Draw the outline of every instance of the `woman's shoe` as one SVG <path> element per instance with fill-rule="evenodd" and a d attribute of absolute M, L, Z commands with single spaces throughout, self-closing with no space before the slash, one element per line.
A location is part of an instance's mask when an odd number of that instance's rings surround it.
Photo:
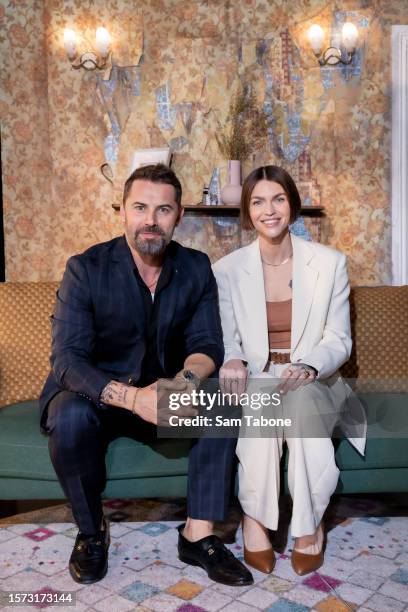
<path fill-rule="evenodd" d="M 324 559 L 324 555 L 323 550 L 319 553 L 315 555 L 307 554 L 299 552 L 300 551 L 293 550 L 291 557 L 291 563 L 294 570 L 297 574 L 302 576 L 315 571 L 322 566 Z"/>
<path fill-rule="evenodd" d="M 244 546 L 244 561 L 249 565 L 255 569 L 264 573 L 270 574 L 273 570 L 275 565 L 276 560 L 274 552 L 272 546 L 271 548 L 259 551 L 250 551 Z"/>
<path fill-rule="evenodd" d="M 320 568 L 323 564 L 324 560 L 324 528 L 322 523 L 321 528 L 323 532 L 322 548 L 319 553 L 315 554 L 311 554 L 303 553 L 294 549 L 291 556 L 291 563 L 294 570 L 297 574 L 302 576 L 310 573 L 315 571 Z"/>
<path fill-rule="evenodd" d="M 257 524 L 257 528 L 262 530 L 267 537 L 262 539 L 270 543 L 268 533 L 265 527 L 260 522 L 253 518 L 244 514 L 243 525 L 244 560 L 244 561 L 253 568 L 268 574 L 273 571 L 276 561 L 274 552 L 272 546 L 261 550 L 255 551 L 248 550 L 245 545 L 244 524 L 247 525 L 246 521 Z M 263 540 L 258 540 L 258 542 Z"/>

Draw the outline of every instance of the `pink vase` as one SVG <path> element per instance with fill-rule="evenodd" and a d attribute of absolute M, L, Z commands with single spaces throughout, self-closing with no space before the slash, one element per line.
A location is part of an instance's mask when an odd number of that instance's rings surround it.
<path fill-rule="evenodd" d="M 238 160 L 228 160 L 228 184 L 223 187 L 221 191 L 221 197 L 223 204 L 228 205 L 238 205 L 240 204 L 242 188 L 241 183 L 241 162 Z"/>

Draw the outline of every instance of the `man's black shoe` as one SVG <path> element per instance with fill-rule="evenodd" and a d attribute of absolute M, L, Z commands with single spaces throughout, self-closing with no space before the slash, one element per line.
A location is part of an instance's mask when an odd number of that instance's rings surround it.
<path fill-rule="evenodd" d="M 213 535 L 203 538 L 195 542 L 191 542 L 185 538 L 182 534 L 185 525 L 183 524 L 178 527 L 179 534 L 178 543 L 178 554 L 181 561 L 188 564 L 202 567 L 213 581 L 230 586 L 243 586 L 253 584 L 253 577 L 247 568 L 229 551 L 218 537 Z"/>
<path fill-rule="evenodd" d="M 104 518 L 105 529 L 98 531 L 96 535 L 89 536 L 80 532 L 78 533 L 69 563 L 69 570 L 72 577 L 76 582 L 83 584 L 91 584 L 103 579 L 107 572 L 108 568 L 108 552 L 110 541 L 108 522 Z"/>

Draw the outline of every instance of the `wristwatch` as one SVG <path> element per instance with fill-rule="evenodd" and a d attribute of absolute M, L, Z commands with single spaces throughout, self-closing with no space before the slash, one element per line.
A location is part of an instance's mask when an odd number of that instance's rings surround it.
<path fill-rule="evenodd" d="M 193 371 L 187 369 L 182 371 L 182 378 L 186 381 L 194 384 L 197 389 L 201 382 L 201 380 L 198 375 L 193 372 Z"/>

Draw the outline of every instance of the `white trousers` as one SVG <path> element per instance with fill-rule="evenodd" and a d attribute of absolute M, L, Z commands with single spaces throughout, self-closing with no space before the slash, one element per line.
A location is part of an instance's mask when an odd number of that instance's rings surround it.
<path fill-rule="evenodd" d="M 259 431 L 261 437 L 247 437 L 242 429 L 237 446 L 237 454 L 239 461 L 239 499 L 245 514 L 257 520 L 272 531 L 277 529 L 279 516 L 278 503 L 280 488 L 280 464 L 284 440 L 289 449 L 288 470 L 288 486 L 293 502 L 291 530 L 293 537 L 299 537 L 315 533 L 338 482 L 339 470 L 336 465 L 331 435 L 338 418 L 339 408 L 331 395 L 329 388 L 323 383 L 315 382 L 281 396 L 281 403 L 275 410 L 275 415 L 292 419 L 291 428 L 280 427 Z M 247 394 L 259 391 L 261 379 L 278 378 L 282 371 L 290 364 L 271 365 L 269 372 L 249 378 Z M 243 414 L 254 414 L 250 408 L 243 408 Z"/>

